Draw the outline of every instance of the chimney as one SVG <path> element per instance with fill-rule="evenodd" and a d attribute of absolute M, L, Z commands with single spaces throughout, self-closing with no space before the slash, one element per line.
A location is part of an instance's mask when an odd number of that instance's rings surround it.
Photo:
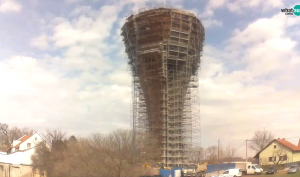
<path fill-rule="evenodd" d="M 280 140 L 280 138 L 277 139 Z"/>
<path fill-rule="evenodd" d="M 300 149 L 300 138 L 299 140 L 298 146 Z"/>
<path fill-rule="evenodd" d="M 285 140 L 285 138 L 282 138 L 282 140 Z"/>

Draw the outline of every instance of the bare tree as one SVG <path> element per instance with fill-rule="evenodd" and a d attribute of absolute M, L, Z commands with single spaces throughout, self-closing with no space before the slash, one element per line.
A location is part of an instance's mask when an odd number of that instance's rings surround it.
<path fill-rule="evenodd" d="M 225 157 L 226 159 L 226 148 L 225 150 L 222 144 L 222 143 L 220 143 L 219 146 L 219 158 L 221 163 L 224 159 Z"/>
<path fill-rule="evenodd" d="M 48 144 L 48 145 L 52 145 L 53 142 L 58 141 L 64 141 L 66 138 L 67 133 L 66 132 L 61 130 L 60 128 L 55 128 L 57 129 L 46 129 L 46 133 L 44 134 L 43 135 L 43 136 L 45 140 Z"/>
<path fill-rule="evenodd" d="M 206 153 L 208 156 L 209 163 L 210 163 L 212 164 L 217 162 L 217 156 L 218 150 L 217 146 L 211 146 L 206 149 Z"/>
<path fill-rule="evenodd" d="M 37 150 L 32 159 L 35 169 L 46 170 L 48 177 L 66 176 L 73 177 L 89 176 L 90 177 L 137 177 L 143 175 L 142 165 L 146 162 L 155 162 L 160 157 L 161 153 L 159 148 L 157 148 L 159 145 L 155 138 L 147 134 L 137 133 L 127 130 L 122 130 L 118 129 L 107 135 L 93 134 L 87 138 L 76 138 L 76 141 L 64 141 L 58 140 L 63 138 L 58 138 L 57 142 L 62 143 L 51 147 L 51 152 L 48 147 L 42 144 L 36 148 Z M 53 134 L 61 134 L 59 133 L 53 133 L 53 131 L 47 131 L 46 136 L 52 139 L 57 139 Z"/>
<path fill-rule="evenodd" d="M 192 163 L 200 163 L 201 160 L 204 160 L 205 156 L 204 158 L 204 150 L 205 152 L 204 148 L 200 147 L 196 147 L 192 148 L 192 153 L 190 155 L 190 160 L 188 160 Z"/>
<path fill-rule="evenodd" d="M 69 137 L 69 141 L 77 141 L 76 137 L 73 135 Z"/>
<path fill-rule="evenodd" d="M 35 147 L 35 152 L 31 157 L 31 158 L 33 169 L 34 170 L 38 169 L 40 171 L 45 171 L 47 172 L 47 176 L 49 176 L 51 177 L 51 173 L 53 170 L 53 162 L 51 158 L 51 153 L 52 153 L 50 149 L 46 144 L 46 142 L 41 142 L 36 146 Z"/>
<path fill-rule="evenodd" d="M 31 135 L 35 133 L 35 130 L 31 128 L 27 127 L 23 127 L 21 130 L 22 135 Z"/>
<path fill-rule="evenodd" d="M 1 136 L 2 144 L 1 148 L 2 150 L 8 148 L 10 142 L 9 141 L 9 126 L 7 124 L 1 123 L 0 124 L 0 128 Z"/>
<path fill-rule="evenodd" d="M 61 167 L 61 163 L 65 158 L 64 154 L 67 147 L 64 140 L 66 139 L 66 132 L 62 131 L 62 130 L 58 128 L 56 129 L 47 129 L 45 134 L 43 134 L 45 141 L 39 143 L 35 148 L 35 152 L 32 156 L 31 158 L 33 167 L 34 170 L 38 169 L 40 171 L 45 171 L 47 172 L 47 176 L 51 177 L 52 176 L 67 175 L 65 174 L 60 174 L 62 173 L 56 169 Z"/>
<path fill-rule="evenodd" d="M 7 133 L 8 135 L 8 130 L 9 126 L 8 125 L 4 123 L 0 123 L 0 129 L 1 133 L 6 135 Z"/>
<path fill-rule="evenodd" d="M 0 138 L 2 142 L 1 146 L 1 150 L 5 150 L 10 146 L 13 141 L 18 139 L 24 135 L 29 135 L 33 134 L 34 130 L 30 128 L 26 127 L 21 129 L 17 127 L 14 127 L 10 128 L 8 124 L 6 124 L 0 123 Z"/>
<path fill-rule="evenodd" d="M 232 162 L 234 157 L 235 157 L 236 150 L 234 145 L 233 145 L 229 143 L 226 148 L 226 156 L 230 162 Z"/>
<path fill-rule="evenodd" d="M 23 133 L 22 135 L 21 129 L 17 128 L 18 127 L 14 127 L 10 129 L 9 129 L 8 133 L 9 139 L 9 143 L 12 143 L 13 141 L 18 139 L 24 135 Z"/>
<path fill-rule="evenodd" d="M 287 151 L 285 147 L 280 144 L 277 144 L 276 146 L 276 150 L 273 151 L 273 158 L 274 156 L 273 163 L 276 164 L 281 164 L 285 161 L 288 160 Z"/>
<path fill-rule="evenodd" d="M 264 130 L 260 130 L 262 131 L 256 131 L 249 145 L 249 148 L 257 152 L 261 151 L 264 148 L 272 141 L 274 140 L 274 136 L 270 131 Z"/>

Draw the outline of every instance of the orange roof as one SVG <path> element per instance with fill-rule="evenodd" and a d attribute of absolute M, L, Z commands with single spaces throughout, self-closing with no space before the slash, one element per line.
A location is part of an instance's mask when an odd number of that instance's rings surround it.
<path fill-rule="evenodd" d="M 271 142 L 264 148 L 255 155 L 254 158 L 257 158 L 260 153 L 261 152 L 266 148 L 272 143 L 275 141 L 276 141 L 288 148 L 292 150 L 293 151 L 300 151 L 300 138 L 299 141 L 298 146 L 296 146 L 288 141 L 284 139 L 275 139 Z"/>
<path fill-rule="evenodd" d="M 296 146 L 288 141 L 284 139 L 276 139 L 274 140 L 280 143 L 285 146 L 294 151 L 300 151 L 300 147 L 298 146 Z"/>
<path fill-rule="evenodd" d="M 22 137 L 19 141 L 22 141 L 15 146 L 13 147 L 18 148 L 19 148 L 20 144 L 21 144 L 32 136 L 33 135 L 26 135 Z"/>

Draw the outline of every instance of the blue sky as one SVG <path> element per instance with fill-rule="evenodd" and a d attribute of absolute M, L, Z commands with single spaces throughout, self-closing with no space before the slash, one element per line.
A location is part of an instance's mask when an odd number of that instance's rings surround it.
<path fill-rule="evenodd" d="M 124 23 L 127 15 L 141 7 L 163 6 L 164 0 L 63 0 L 43 1 L 33 0 L 0 0 L 0 83 L 0 121 L 15 126 L 29 126 L 40 131 L 58 126 L 74 135 L 86 135 L 92 132 L 106 133 L 115 128 L 129 128 L 130 118 L 131 80 L 126 63 L 126 58 L 120 33 L 120 29 Z M 206 38 L 199 81 L 200 85 L 202 132 L 202 145 L 206 147 L 217 144 L 219 138 L 224 145 L 231 143 L 238 146 L 246 139 L 251 138 L 255 130 L 266 128 L 271 131 L 278 137 L 291 137 L 300 136 L 299 126 L 300 122 L 299 90 L 300 48 L 300 17 L 288 16 L 280 12 L 280 8 L 290 8 L 296 5 L 296 1 L 271 0 L 208 0 L 168 0 L 165 5 L 188 10 L 200 18 L 206 30 Z M 244 154 L 243 146 L 237 153 Z M 296 143 L 297 139 L 291 140 Z"/>

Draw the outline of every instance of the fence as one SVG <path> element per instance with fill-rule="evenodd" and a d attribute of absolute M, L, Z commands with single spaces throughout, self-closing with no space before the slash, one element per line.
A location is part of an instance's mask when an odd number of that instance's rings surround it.
<path fill-rule="evenodd" d="M 233 169 L 236 167 L 235 163 L 228 163 L 224 164 L 217 164 L 207 165 L 207 169 L 206 173 L 211 173 L 216 171 L 220 171 L 224 170 Z"/>
<path fill-rule="evenodd" d="M 298 162 L 285 163 L 284 166 L 284 168 L 289 168 L 294 165 L 296 165 L 300 166 L 300 161 L 296 161 Z"/>

